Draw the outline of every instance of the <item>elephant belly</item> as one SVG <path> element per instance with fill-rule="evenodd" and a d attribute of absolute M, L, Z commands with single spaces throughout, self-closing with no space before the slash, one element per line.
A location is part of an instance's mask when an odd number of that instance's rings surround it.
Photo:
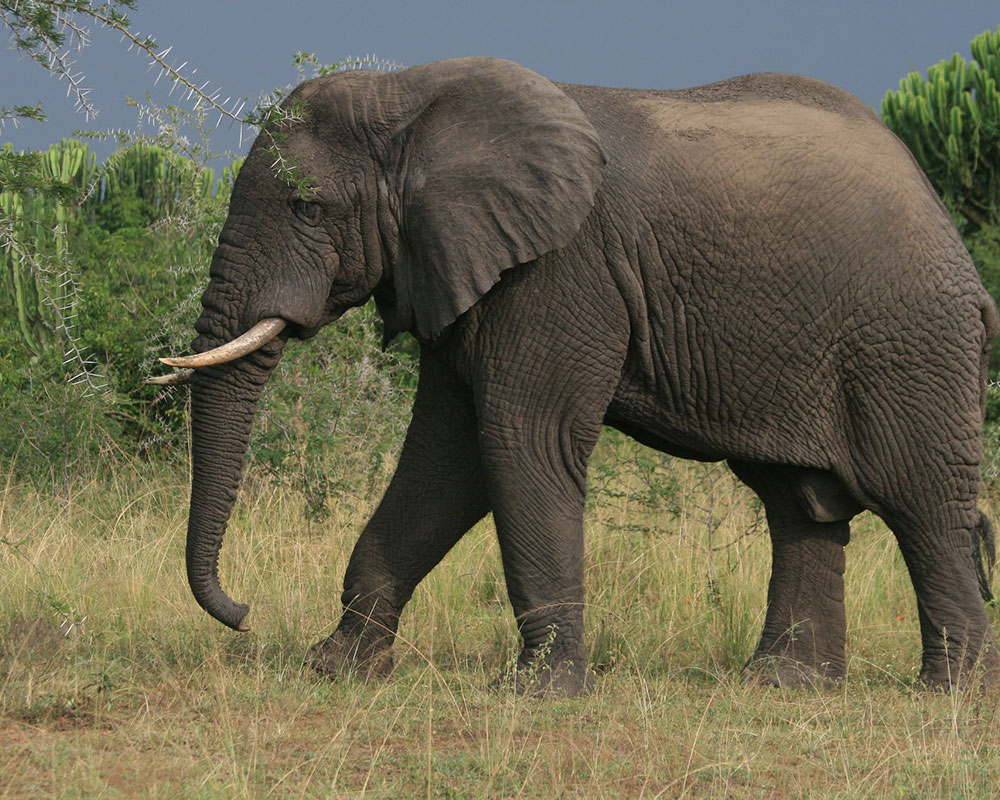
<path fill-rule="evenodd" d="M 736 459 L 757 463 L 781 463 L 825 469 L 831 468 L 840 437 L 828 424 L 835 416 L 826 408 L 832 401 L 819 386 L 803 387 L 791 381 L 741 387 L 725 383 L 705 382 L 704 373 L 675 381 L 663 376 L 659 381 L 647 381 L 639 371 L 631 371 L 627 366 L 605 415 L 604 423 L 619 430 L 645 445 L 674 456 L 704 461 Z"/>
<path fill-rule="evenodd" d="M 670 415 L 659 413 L 655 406 L 637 401 L 636 397 L 628 398 L 616 394 L 605 415 L 604 424 L 620 431 L 646 446 L 677 457 L 701 461 L 717 461 L 726 459 L 732 455 L 707 438 L 674 421 L 672 425 Z"/>

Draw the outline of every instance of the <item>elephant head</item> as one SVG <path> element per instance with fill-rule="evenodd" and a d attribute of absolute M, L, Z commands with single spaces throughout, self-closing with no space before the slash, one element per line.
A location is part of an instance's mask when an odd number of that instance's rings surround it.
<path fill-rule="evenodd" d="M 596 132 L 573 101 L 553 83 L 513 63 L 486 59 L 456 59 L 394 73 L 348 72 L 306 81 L 285 100 L 282 118 L 267 125 L 253 145 L 234 186 L 229 213 L 214 254 L 193 350 L 201 355 L 166 362 L 195 370 L 192 379 L 193 477 L 186 555 L 188 578 L 197 601 L 215 618 L 234 629 L 246 630 L 247 606 L 233 602 L 219 586 L 217 563 L 225 527 L 235 499 L 258 397 L 289 338 L 307 338 L 348 310 L 374 296 L 389 335 L 407 329 L 422 342 L 433 341 L 492 288 L 504 271 L 568 244 L 592 208 L 604 161 Z"/>

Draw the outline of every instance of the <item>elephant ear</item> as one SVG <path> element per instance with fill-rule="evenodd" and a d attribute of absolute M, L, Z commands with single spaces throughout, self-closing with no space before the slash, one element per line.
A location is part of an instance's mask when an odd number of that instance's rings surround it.
<path fill-rule="evenodd" d="M 574 101 L 552 82 L 510 61 L 470 58 L 440 62 L 396 73 L 406 86 L 396 97 L 417 97 L 420 101 L 395 132 L 401 145 L 401 249 L 393 271 L 395 323 L 426 341 L 434 338 L 490 290 L 504 271 L 568 244 L 591 210 L 605 162 L 597 133 Z"/>

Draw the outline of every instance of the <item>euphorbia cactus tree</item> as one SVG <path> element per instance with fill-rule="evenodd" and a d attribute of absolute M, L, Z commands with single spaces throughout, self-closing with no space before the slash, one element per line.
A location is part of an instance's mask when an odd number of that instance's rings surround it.
<path fill-rule="evenodd" d="M 985 31 L 970 43 L 973 61 L 968 62 L 958 54 L 928 69 L 926 81 L 918 72 L 912 72 L 901 80 L 898 91 L 888 92 L 882 104 L 882 119 L 907 145 L 951 210 L 962 215 L 975 230 L 987 225 L 1000 225 L 1000 30 L 1000 26 L 994 31 Z"/>

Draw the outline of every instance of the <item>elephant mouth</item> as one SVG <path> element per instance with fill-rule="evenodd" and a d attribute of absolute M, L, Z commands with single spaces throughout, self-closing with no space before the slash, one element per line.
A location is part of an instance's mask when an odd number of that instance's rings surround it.
<path fill-rule="evenodd" d="M 178 372 L 170 375 L 151 378 L 146 382 L 156 385 L 174 385 L 188 381 L 195 369 L 227 363 L 259 349 L 276 337 L 288 326 L 288 322 L 280 317 L 269 317 L 261 320 L 249 330 L 231 341 L 210 350 L 190 356 L 162 358 L 158 359 L 164 364 L 178 368 Z M 301 335 L 301 331 L 296 331 L 296 335 Z"/>

